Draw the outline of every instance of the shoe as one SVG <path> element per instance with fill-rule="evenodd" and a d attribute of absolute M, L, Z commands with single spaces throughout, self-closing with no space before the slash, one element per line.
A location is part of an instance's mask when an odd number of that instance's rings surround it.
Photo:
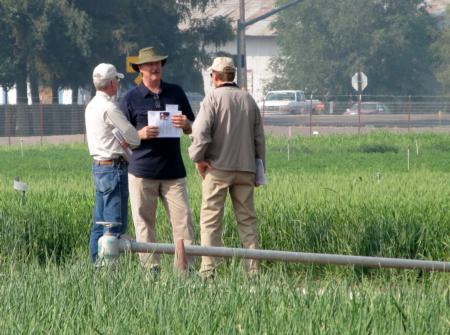
<path fill-rule="evenodd" d="M 208 271 L 200 272 L 200 276 L 204 282 L 210 282 L 214 280 L 216 276 L 216 271 L 214 270 L 210 270 Z"/>

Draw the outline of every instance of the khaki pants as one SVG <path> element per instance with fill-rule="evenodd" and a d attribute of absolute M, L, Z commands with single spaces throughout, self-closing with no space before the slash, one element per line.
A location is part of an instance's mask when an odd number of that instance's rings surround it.
<path fill-rule="evenodd" d="M 237 226 L 241 241 L 244 247 L 253 249 L 258 248 L 258 238 L 256 214 L 254 207 L 253 195 L 255 184 L 255 174 L 247 172 L 233 172 L 214 169 L 208 169 L 202 184 L 202 204 L 200 217 L 201 239 L 201 245 L 206 246 L 222 246 L 222 240 L 221 235 L 222 231 L 221 222 L 223 218 L 225 201 L 229 190 L 237 222 Z M 213 271 L 219 260 L 218 258 L 203 256 L 201 266 L 200 272 L 206 275 Z M 253 275 L 259 273 L 258 264 L 256 260 L 245 259 L 244 263 L 246 272 Z"/>
<path fill-rule="evenodd" d="M 140 178 L 128 173 L 129 181 L 129 189 L 131 206 L 137 242 L 156 242 L 156 234 L 155 230 L 156 218 L 156 213 L 158 198 L 162 200 L 172 226 L 173 238 L 174 244 L 178 239 L 183 239 L 186 245 L 192 244 L 194 237 L 194 232 L 192 222 L 192 213 L 189 204 L 187 193 L 186 182 L 184 178 L 171 180 L 160 180 Z M 160 258 L 158 254 L 139 253 L 140 263 L 146 267 L 160 266 Z M 193 267 L 194 260 L 192 256 L 188 258 L 188 266 Z"/>

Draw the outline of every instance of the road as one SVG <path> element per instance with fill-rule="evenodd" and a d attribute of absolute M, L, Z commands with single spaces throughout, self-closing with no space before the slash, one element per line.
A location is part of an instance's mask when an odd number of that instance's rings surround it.
<path fill-rule="evenodd" d="M 307 127 L 311 126 L 316 127 L 374 127 L 379 128 L 383 127 L 410 128 L 422 128 L 450 126 L 450 116 L 443 114 L 411 114 L 410 116 L 407 114 L 379 114 L 377 115 L 361 115 L 360 120 L 357 115 L 348 116 L 344 115 L 264 115 L 264 124 L 267 126 L 284 126 Z"/>
<path fill-rule="evenodd" d="M 329 134 L 351 134 L 366 133 L 377 130 L 384 130 L 397 133 L 418 132 L 450 133 L 450 115 L 440 114 L 411 114 L 408 122 L 408 114 L 392 114 L 388 115 L 365 115 L 361 116 L 361 122 L 358 124 L 358 116 L 330 115 L 312 115 L 312 118 L 308 115 L 264 115 L 264 123 L 266 134 L 277 136 L 294 136 L 298 135 L 307 136 Z M 77 134 L 73 135 L 35 136 L 19 137 L 0 137 L 0 145 L 29 145 L 45 143 L 57 144 L 68 143 L 86 143 L 86 139 L 84 134 Z"/>

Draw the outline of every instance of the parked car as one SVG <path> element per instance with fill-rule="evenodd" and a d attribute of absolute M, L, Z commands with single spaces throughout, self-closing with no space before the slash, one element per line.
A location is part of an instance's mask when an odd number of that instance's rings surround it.
<path fill-rule="evenodd" d="M 278 91 L 269 91 L 262 102 L 260 104 L 261 113 L 266 114 L 300 114 L 304 113 L 307 109 L 307 102 L 303 91 L 291 90 L 282 90 Z"/>
<path fill-rule="evenodd" d="M 320 114 L 324 112 L 325 108 L 325 104 L 320 100 L 316 99 L 312 99 L 312 110 L 313 114 Z M 311 106 L 311 100 L 306 100 L 307 102 L 307 111 L 309 111 Z"/>
<path fill-rule="evenodd" d="M 366 102 L 361 102 L 360 111 L 360 113 L 365 115 L 370 114 L 384 114 L 388 113 L 388 109 L 386 105 L 384 103 L 372 101 L 364 101 Z M 349 108 L 342 114 L 344 115 L 358 115 L 358 102 L 356 102 Z"/>

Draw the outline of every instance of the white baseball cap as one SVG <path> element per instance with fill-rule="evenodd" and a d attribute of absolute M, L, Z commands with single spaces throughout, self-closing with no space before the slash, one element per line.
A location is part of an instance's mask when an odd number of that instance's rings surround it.
<path fill-rule="evenodd" d="M 228 73 L 232 73 L 236 72 L 236 68 L 232 59 L 233 58 L 227 57 L 218 57 L 214 59 L 213 63 L 209 69 L 208 68 L 209 72 L 213 71 L 217 72 Z"/>
<path fill-rule="evenodd" d="M 96 80 L 106 80 L 119 79 L 123 79 L 124 77 L 123 73 L 118 73 L 114 65 L 106 63 L 101 63 L 95 67 L 93 71 L 93 79 Z"/>

